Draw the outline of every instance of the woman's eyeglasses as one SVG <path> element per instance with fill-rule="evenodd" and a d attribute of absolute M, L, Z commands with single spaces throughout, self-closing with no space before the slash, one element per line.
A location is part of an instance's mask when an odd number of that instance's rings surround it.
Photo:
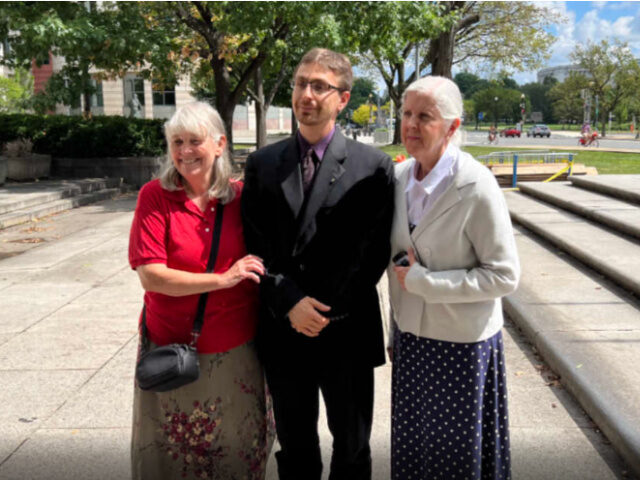
<path fill-rule="evenodd" d="M 291 88 L 303 91 L 309 85 L 313 94 L 319 96 L 325 94 L 331 90 L 335 90 L 341 92 L 345 90 L 339 87 L 330 84 L 324 81 L 320 80 L 315 80 L 309 81 L 303 78 L 299 78 L 291 82 Z"/>

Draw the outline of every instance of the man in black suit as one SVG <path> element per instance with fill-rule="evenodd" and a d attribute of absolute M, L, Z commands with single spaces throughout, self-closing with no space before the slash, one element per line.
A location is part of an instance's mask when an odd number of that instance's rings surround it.
<path fill-rule="evenodd" d="M 335 127 L 336 117 L 349 101 L 352 78 L 351 65 L 346 56 L 324 49 L 313 49 L 303 57 L 294 74 L 292 106 L 300 126 L 297 135 L 252 153 L 247 160 L 242 198 L 244 231 L 248 251 L 263 258 L 268 274 L 260 281 L 261 307 L 257 338 L 257 346 L 273 399 L 276 427 L 281 449 L 276 455 L 280 480 L 320 480 L 322 467 L 317 427 L 320 390 L 326 406 L 328 423 L 333 439 L 330 480 L 371 479 L 371 454 L 369 444 L 373 411 L 373 368 L 385 362 L 382 324 L 376 285 L 389 261 L 390 253 L 389 241 L 393 211 L 393 168 L 389 157 L 381 151 L 345 138 Z"/>

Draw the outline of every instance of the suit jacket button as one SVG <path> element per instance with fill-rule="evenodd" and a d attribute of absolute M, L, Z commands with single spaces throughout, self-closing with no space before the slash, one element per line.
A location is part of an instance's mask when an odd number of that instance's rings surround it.
<path fill-rule="evenodd" d="M 424 256 L 429 257 L 431 254 L 431 250 L 429 248 L 425 248 L 422 252 Z"/>
<path fill-rule="evenodd" d="M 299 266 L 299 270 L 302 271 L 306 270 L 305 269 L 305 265 L 304 264 L 300 264 Z"/>

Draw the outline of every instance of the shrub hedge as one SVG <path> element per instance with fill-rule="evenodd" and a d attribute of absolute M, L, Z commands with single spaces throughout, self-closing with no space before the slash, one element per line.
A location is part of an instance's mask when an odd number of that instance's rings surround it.
<path fill-rule="evenodd" d="M 164 120 L 158 119 L 151 120 L 111 116 L 98 116 L 88 119 L 78 116 L 18 114 L 0 115 L 0 145 L 19 138 L 30 139 L 33 143 L 33 152 L 50 154 L 55 157 L 87 158 L 104 157 L 159 156 L 165 152 L 166 144 L 163 132 Z"/>

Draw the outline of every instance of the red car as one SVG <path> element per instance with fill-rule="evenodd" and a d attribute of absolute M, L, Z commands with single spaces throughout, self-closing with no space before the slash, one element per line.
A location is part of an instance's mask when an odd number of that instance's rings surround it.
<path fill-rule="evenodd" d="M 514 127 L 512 128 L 508 128 L 501 131 L 500 132 L 500 136 L 505 137 L 518 137 L 518 139 L 521 135 L 521 131 Z"/>

